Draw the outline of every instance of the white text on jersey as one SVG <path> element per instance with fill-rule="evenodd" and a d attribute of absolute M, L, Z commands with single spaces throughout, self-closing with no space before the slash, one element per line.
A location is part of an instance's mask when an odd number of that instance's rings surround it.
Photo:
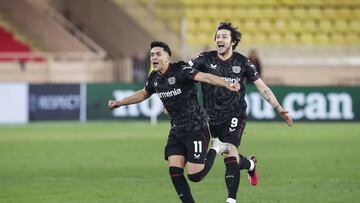
<path fill-rule="evenodd" d="M 182 92 L 180 88 L 176 89 L 174 89 L 170 91 L 166 92 L 161 92 L 157 93 L 160 98 L 169 97 L 171 97 L 181 94 Z"/>

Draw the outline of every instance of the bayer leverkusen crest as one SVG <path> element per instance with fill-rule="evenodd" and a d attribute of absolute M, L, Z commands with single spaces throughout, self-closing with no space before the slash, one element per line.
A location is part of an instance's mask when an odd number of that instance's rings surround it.
<path fill-rule="evenodd" d="M 241 67 L 239 66 L 233 66 L 232 69 L 233 72 L 236 73 L 240 73 L 241 69 Z"/>
<path fill-rule="evenodd" d="M 175 77 L 172 77 L 168 78 L 168 83 L 171 85 L 175 84 L 176 80 L 175 81 Z"/>

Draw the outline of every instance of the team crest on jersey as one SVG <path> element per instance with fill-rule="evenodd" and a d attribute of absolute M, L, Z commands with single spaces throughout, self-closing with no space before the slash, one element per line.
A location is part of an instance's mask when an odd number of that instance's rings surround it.
<path fill-rule="evenodd" d="M 233 66 L 232 69 L 234 73 L 240 73 L 241 69 L 241 67 L 239 66 Z"/>
<path fill-rule="evenodd" d="M 176 80 L 175 81 L 175 77 L 172 77 L 168 78 L 168 83 L 171 85 L 175 84 Z"/>

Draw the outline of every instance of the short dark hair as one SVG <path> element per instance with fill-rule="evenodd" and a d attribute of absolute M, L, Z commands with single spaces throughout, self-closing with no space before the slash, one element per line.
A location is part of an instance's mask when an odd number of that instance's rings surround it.
<path fill-rule="evenodd" d="M 151 43 L 151 49 L 155 47 L 160 47 L 164 49 L 164 51 L 168 53 L 170 57 L 171 55 L 171 50 L 169 46 L 165 43 L 160 41 L 154 41 L 152 42 Z"/>
<path fill-rule="evenodd" d="M 221 22 L 217 28 L 214 38 L 215 41 L 216 39 L 216 34 L 219 30 L 224 29 L 229 30 L 231 34 L 231 42 L 234 42 L 234 45 L 232 46 L 233 50 L 234 50 L 240 41 L 241 39 L 242 34 L 237 30 L 238 28 L 233 26 L 230 22 Z"/>

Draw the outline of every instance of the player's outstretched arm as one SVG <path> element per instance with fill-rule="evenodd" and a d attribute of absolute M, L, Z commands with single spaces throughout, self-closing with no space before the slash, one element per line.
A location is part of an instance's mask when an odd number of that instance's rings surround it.
<path fill-rule="evenodd" d="M 151 96 L 151 94 L 144 89 L 143 89 L 134 93 L 134 94 L 127 97 L 121 100 L 116 101 L 114 100 L 108 100 L 108 107 L 111 109 L 117 108 L 121 106 L 126 105 L 132 104 L 139 103 L 145 100 Z"/>
<path fill-rule="evenodd" d="M 279 103 L 277 99 L 269 87 L 263 82 L 261 78 L 260 78 L 255 81 L 254 80 L 254 84 L 259 92 L 260 92 L 267 102 L 271 104 L 273 108 L 277 109 L 276 110 L 279 114 L 287 123 L 290 128 L 293 124 L 293 122 L 291 116 L 290 117 L 289 112 L 284 109 Z"/>
<path fill-rule="evenodd" d="M 240 87 L 240 84 L 238 83 L 230 84 L 221 78 L 221 77 L 214 75 L 211 74 L 200 72 L 198 73 L 197 73 L 194 79 L 195 81 L 204 82 L 214 85 L 226 87 L 228 89 L 232 91 L 239 91 Z"/>

